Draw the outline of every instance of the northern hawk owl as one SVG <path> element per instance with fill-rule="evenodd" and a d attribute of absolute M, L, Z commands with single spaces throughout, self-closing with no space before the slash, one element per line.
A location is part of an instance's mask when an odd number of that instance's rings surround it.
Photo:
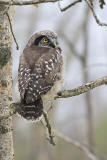
<path fill-rule="evenodd" d="M 48 100 L 55 96 L 59 89 L 62 81 L 62 72 L 63 60 L 61 50 L 59 46 L 58 47 L 57 36 L 54 32 L 48 30 L 44 30 L 36 33 L 32 35 L 27 44 L 20 57 L 18 73 L 18 84 L 20 95 L 21 100 L 20 101 L 21 103 L 20 108 L 18 111 L 24 118 L 29 119 L 34 119 L 34 120 L 38 118 L 42 115 L 43 111 L 44 100 L 45 98 Z"/>

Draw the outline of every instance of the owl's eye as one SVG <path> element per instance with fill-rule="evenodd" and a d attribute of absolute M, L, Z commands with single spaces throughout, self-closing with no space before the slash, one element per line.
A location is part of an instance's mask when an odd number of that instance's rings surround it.
<path fill-rule="evenodd" d="M 44 37 L 42 39 L 42 43 L 45 44 L 49 42 L 48 38 Z"/>

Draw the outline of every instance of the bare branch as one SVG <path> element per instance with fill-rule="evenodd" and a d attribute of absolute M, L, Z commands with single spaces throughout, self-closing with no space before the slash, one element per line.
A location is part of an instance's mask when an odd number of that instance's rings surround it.
<path fill-rule="evenodd" d="M 102 85 L 106 85 L 107 83 L 107 77 L 103 77 L 100 79 L 98 79 L 89 83 L 87 83 L 84 85 L 83 85 L 71 90 L 65 90 L 58 93 L 58 96 L 55 97 L 55 99 L 58 98 L 64 98 L 76 96 L 89 91 L 97 87 Z"/>
<path fill-rule="evenodd" d="M 94 3 L 93 5 L 94 1 L 93 0 L 89 0 L 92 7 L 93 7 Z"/>
<path fill-rule="evenodd" d="M 15 35 L 14 35 L 12 26 L 10 18 L 8 12 L 6 12 L 7 17 L 10 25 L 10 29 L 15 43 L 16 44 L 16 48 L 18 51 L 19 48 Z"/>
<path fill-rule="evenodd" d="M 62 9 L 60 4 L 59 2 L 59 7 L 62 12 L 65 11 L 76 4 L 80 2 L 82 2 L 82 0 L 77 0 L 73 2 L 67 6 L 63 8 Z"/>
<path fill-rule="evenodd" d="M 13 1 L 14 0 L 10 0 L 12 1 L 9 1 L 8 6 L 7 5 L 5 9 L 2 13 L 2 14 L 7 16 L 9 22 L 11 34 L 12 34 L 14 41 L 16 45 L 16 49 L 18 50 L 19 48 L 16 38 L 14 34 L 12 26 L 10 17 L 8 13 L 8 12 Z"/>
<path fill-rule="evenodd" d="M 92 81 L 89 83 L 87 83 L 83 85 L 78 87 L 71 90 L 65 90 L 58 93 L 56 94 L 58 94 L 55 98 L 55 99 L 60 98 L 64 98 L 76 96 L 82 94 L 91 90 L 102 85 L 106 85 L 107 83 L 107 77 L 103 77 L 94 81 Z M 6 117 L 6 119 L 16 113 L 15 109 L 14 105 L 15 107 L 14 102 L 12 105 L 11 103 L 10 110 L 10 114 L 2 117 L 0 117 L 0 121 L 1 120 L 4 118 L 5 119 Z M 48 115 L 44 112 L 43 114 L 45 121 L 47 124 L 48 125 L 49 123 L 50 122 L 46 120 L 49 119 L 45 116 Z M 47 128 L 49 129 L 49 133 L 51 133 L 51 130 L 49 128 L 51 127 Z"/>
<path fill-rule="evenodd" d="M 93 2 L 90 0 L 85 0 L 89 7 L 92 12 L 93 16 L 95 19 L 98 25 L 99 24 L 101 26 L 107 26 L 107 24 L 105 23 L 100 22 L 100 21 L 97 16 L 94 10 L 93 6 Z M 70 8 L 76 4 L 80 2 L 82 2 L 82 0 L 77 0 L 73 2 L 67 6 L 63 8 L 61 8 L 60 1 L 59 2 L 59 7 L 62 12 L 65 11 Z M 104 0 L 100 0 L 99 3 L 100 1 L 100 6 L 102 9 L 105 4 Z"/>
<path fill-rule="evenodd" d="M 48 139 L 51 145 L 52 143 L 53 147 L 55 145 L 54 138 L 53 140 L 54 136 L 52 135 L 52 131 L 51 126 L 49 122 L 48 116 L 46 112 L 43 112 L 43 116 L 45 120 L 46 124 L 46 128 L 48 129 L 49 138 Z"/>
<path fill-rule="evenodd" d="M 83 152 L 84 152 L 87 157 L 91 160 L 98 160 L 95 155 L 88 150 L 85 145 L 81 144 L 81 143 L 70 138 L 64 135 L 58 131 L 54 129 L 55 130 L 53 130 L 55 135 L 60 138 L 69 143 L 70 143 L 75 147 L 79 149 Z"/>
<path fill-rule="evenodd" d="M 102 10 L 105 4 L 106 4 L 104 0 L 99 0 L 100 7 Z"/>
<path fill-rule="evenodd" d="M 89 0 L 85 0 L 92 12 L 93 16 L 95 19 L 97 24 L 101 26 L 107 26 L 107 24 L 105 23 L 100 22 L 100 21 L 97 16 L 94 10 L 92 5 L 91 4 Z"/>
<path fill-rule="evenodd" d="M 21 1 L 16 0 L 14 1 L 13 2 L 12 0 L 11 5 L 17 5 L 21 6 L 26 5 L 31 5 L 36 4 L 47 3 L 52 2 L 53 3 L 58 1 L 60 0 L 41 0 L 37 1 L 35 0 L 23 1 L 19 0 Z M 0 5 L 9 5 L 9 2 L 11 1 L 7 0 L 9 1 L 5 0 L 0 0 Z"/>
<path fill-rule="evenodd" d="M 91 90 L 102 85 L 106 85 L 107 83 L 107 77 L 105 77 L 107 76 L 103 77 L 94 81 L 92 81 L 89 83 L 87 83 L 71 90 L 65 90 L 58 93 L 57 92 L 57 97 L 56 95 L 55 99 L 60 98 L 64 98 L 76 96 L 82 94 Z M 6 119 L 16 113 L 15 105 L 14 103 L 10 105 L 10 114 L 5 116 L 0 117 L 0 120 L 5 119 Z M 47 124 L 48 127 L 49 125 L 49 121 L 46 120 L 49 119 L 45 116 L 48 115 L 44 112 L 43 114 L 45 121 Z M 48 128 L 49 129 L 49 134 L 50 132 L 51 134 L 51 129 Z"/>

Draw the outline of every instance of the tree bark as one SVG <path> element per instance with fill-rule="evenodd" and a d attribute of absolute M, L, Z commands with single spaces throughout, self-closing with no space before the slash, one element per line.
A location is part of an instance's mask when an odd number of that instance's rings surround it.
<path fill-rule="evenodd" d="M 3 116 L 4 116 L 9 114 L 9 106 L 11 102 L 12 96 L 12 61 L 11 57 L 12 41 L 12 36 L 10 28 L 10 26 L 8 18 L 6 14 L 7 9 L 10 17 L 12 19 L 13 11 L 11 6 L 10 10 L 8 6 L 0 5 L 0 117 Z M 12 131 L 12 118 L 7 118 L 9 119 L 1 119 L 0 122 L 0 160 L 13 160 L 14 158 L 13 146 Z"/>

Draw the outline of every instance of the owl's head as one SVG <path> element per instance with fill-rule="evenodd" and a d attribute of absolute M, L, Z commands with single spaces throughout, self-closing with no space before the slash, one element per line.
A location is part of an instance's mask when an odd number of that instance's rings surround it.
<path fill-rule="evenodd" d="M 36 33 L 32 35 L 27 44 L 27 47 L 31 46 L 35 46 L 33 45 L 43 47 L 53 48 L 57 48 L 58 44 L 57 40 L 57 36 L 56 33 L 53 32 L 49 30 L 46 30 L 37 32 Z"/>

